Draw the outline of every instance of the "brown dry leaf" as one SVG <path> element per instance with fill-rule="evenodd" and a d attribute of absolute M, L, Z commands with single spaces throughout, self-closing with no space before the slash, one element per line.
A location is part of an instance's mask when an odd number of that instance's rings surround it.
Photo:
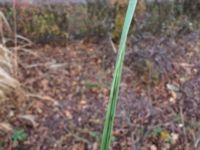
<path fill-rule="evenodd" d="M 69 118 L 70 119 L 74 118 L 73 117 L 70 111 L 66 110 L 64 112 L 65 116 Z"/>
<path fill-rule="evenodd" d="M 42 87 L 44 90 L 48 90 L 49 86 L 48 87 L 49 81 L 45 79 L 44 78 L 41 82 Z"/>
<path fill-rule="evenodd" d="M 171 91 L 170 93 L 171 97 L 169 99 L 170 102 L 175 103 L 177 98 L 177 93 L 175 91 Z"/>
<path fill-rule="evenodd" d="M 150 150 L 157 150 L 157 147 L 155 145 L 151 145 L 150 148 Z"/>
<path fill-rule="evenodd" d="M 76 57 L 77 56 L 77 52 L 75 51 L 70 51 L 70 56 L 72 57 Z"/>
<path fill-rule="evenodd" d="M 74 144 L 72 148 L 72 150 L 84 150 L 85 148 L 84 144 L 82 143 L 76 143 L 78 144 Z"/>
<path fill-rule="evenodd" d="M 80 105 L 86 105 L 87 101 L 86 103 L 86 99 L 85 101 L 84 99 L 80 101 Z"/>
<path fill-rule="evenodd" d="M 85 96 L 82 96 L 79 103 L 81 106 L 85 106 L 87 103 Z"/>
<path fill-rule="evenodd" d="M 175 100 L 177 97 L 177 96 L 176 92 L 172 91 L 171 94 L 171 95 Z"/>
<path fill-rule="evenodd" d="M 84 109 L 88 107 L 87 105 L 87 101 L 85 99 L 81 99 L 79 103 L 80 105 L 80 109 Z"/>
<path fill-rule="evenodd" d="M 76 86 L 78 84 L 77 81 L 72 81 L 72 86 Z"/>
<path fill-rule="evenodd" d="M 172 97 L 170 97 L 169 100 L 171 103 L 175 103 L 176 101 L 176 99 Z"/>
<path fill-rule="evenodd" d="M 72 76 L 76 76 L 80 75 L 82 68 L 80 65 L 79 66 L 72 68 L 71 73 Z"/>
<path fill-rule="evenodd" d="M 49 96 L 43 96 L 42 99 L 45 100 L 52 102 L 54 105 L 55 106 L 59 106 L 59 104 L 56 100 Z"/>
<path fill-rule="evenodd" d="M 54 99 L 49 96 L 43 96 L 42 99 L 45 100 L 50 101 L 54 101 Z"/>
<path fill-rule="evenodd" d="M 172 133 L 171 135 L 172 143 L 175 144 L 179 138 L 179 135 L 176 133 Z"/>
<path fill-rule="evenodd" d="M 43 111 L 44 104 L 40 101 L 36 101 L 33 105 L 33 108 L 37 110 L 36 111 L 39 113 L 42 113 Z"/>
<path fill-rule="evenodd" d="M 114 130 L 112 134 L 113 136 L 117 137 L 118 136 L 122 136 L 124 133 L 125 132 L 121 129 L 116 129 L 118 130 Z"/>
<path fill-rule="evenodd" d="M 97 93 L 97 95 L 100 91 L 101 90 L 97 87 L 95 87 L 90 90 L 94 93 Z"/>
<path fill-rule="evenodd" d="M 43 96 L 42 98 L 43 100 L 52 101 L 53 103 L 54 99 L 52 97 L 48 96 Z"/>
<path fill-rule="evenodd" d="M 106 95 L 110 94 L 109 93 L 109 90 L 107 88 L 103 88 L 101 89 L 103 94 Z"/>
<path fill-rule="evenodd" d="M 12 132 L 13 130 L 12 126 L 8 123 L 4 122 L 3 122 L 1 123 L 0 124 L 0 130 L 6 132 Z"/>

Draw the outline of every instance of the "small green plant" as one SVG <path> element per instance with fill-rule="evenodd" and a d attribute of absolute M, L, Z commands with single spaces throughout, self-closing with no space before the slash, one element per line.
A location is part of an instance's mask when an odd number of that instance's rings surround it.
<path fill-rule="evenodd" d="M 20 141 L 24 141 L 27 137 L 27 133 L 22 129 L 17 129 L 19 130 L 15 130 L 12 135 L 12 141 L 15 142 Z"/>
<path fill-rule="evenodd" d="M 130 0 L 129 3 L 127 13 L 126 15 L 124 24 L 120 41 L 119 47 L 119 51 L 116 63 L 115 70 L 112 83 L 108 106 L 106 116 L 102 138 L 101 147 L 100 149 L 103 150 L 108 150 L 111 142 L 113 125 L 114 123 L 114 118 L 116 110 L 118 96 L 119 92 L 120 80 L 121 80 L 122 68 L 124 60 L 126 45 L 127 38 L 129 30 L 132 20 L 135 10 L 137 2 L 137 0 Z"/>
<path fill-rule="evenodd" d="M 176 114 L 173 119 L 174 123 L 178 123 L 176 124 L 182 123 L 181 116 L 180 114 Z"/>
<path fill-rule="evenodd" d="M 169 132 L 166 130 L 160 127 L 156 127 L 152 130 L 151 134 L 153 137 L 158 138 L 166 143 L 171 144 L 172 142 L 172 138 Z"/>
<path fill-rule="evenodd" d="M 154 137 L 160 136 L 160 135 L 163 130 L 162 128 L 158 127 L 157 127 L 153 129 L 152 134 Z"/>

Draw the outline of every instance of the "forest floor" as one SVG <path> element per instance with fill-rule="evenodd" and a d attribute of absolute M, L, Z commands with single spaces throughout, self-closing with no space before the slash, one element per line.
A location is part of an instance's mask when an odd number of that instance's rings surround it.
<path fill-rule="evenodd" d="M 13 96 L 13 100 L 7 102 L 0 112 L 0 149 L 6 150 L 98 150 L 104 121 L 106 107 L 108 102 L 110 85 L 112 80 L 112 74 L 114 69 L 115 59 L 117 54 L 108 40 L 103 40 L 97 43 L 85 40 L 71 42 L 65 47 L 45 45 L 39 45 L 19 52 L 19 79 L 25 92 L 25 96 Z M 112 146 L 113 150 L 200 150 L 200 54 L 200 37 L 199 33 L 191 33 L 186 35 L 178 37 L 168 37 L 162 38 L 150 36 L 145 36 L 140 39 L 130 38 L 128 43 L 118 105 L 113 133 Z M 14 132 L 23 129 L 26 136 L 20 140 L 20 137 L 13 142 Z M 8 132 L 12 129 L 16 129 L 12 132 Z"/>

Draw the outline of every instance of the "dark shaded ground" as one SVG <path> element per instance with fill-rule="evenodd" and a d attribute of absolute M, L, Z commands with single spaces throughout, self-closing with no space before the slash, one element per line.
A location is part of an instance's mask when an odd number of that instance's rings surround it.
<path fill-rule="evenodd" d="M 25 141 L 13 144 L 10 139 L 10 134 L 1 132 L 1 138 L 4 143 L 1 149 L 26 150 L 99 150 L 100 136 L 102 131 L 105 109 L 107 105 L 110 85 L 116 56 L 110 43 L 106 40 L 98 43 L 82 41 L 76 41 L 64 47 L 51 47 L 47 45 L 34 47 L 29 51 L 20 51 L 20 80 L 27 94 L 26 100 L 16 104 L 18 108 L 10 104 L 6 104 L 5 108 L 1 112 L 1 122 L 8 122 L 15 128 L 25 129 L 29 137 Z M 130 39 L 128 45 L 126 58 L 121 85 L 121 89 L 113 134 L 113 139 L 112 150 L 200 150 L 200 110 L 200 38 L 199 33 L 192 33 L 181 37 L 171 38 L 157 38 L 150 36 L 146 36 L 139 40 L 134 38 Z"/>

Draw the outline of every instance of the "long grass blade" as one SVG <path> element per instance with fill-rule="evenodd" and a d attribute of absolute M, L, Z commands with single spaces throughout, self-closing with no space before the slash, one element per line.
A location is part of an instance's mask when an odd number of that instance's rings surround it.
<path fill-rule="evenodd" d="M 114 118 L 116 110 L 118 94 L 119 94 L 119 88 L 121 79 L 122 69 L 124 58 L 126 46 L 126 44 L 128 33 L 131 23 L 135 10 L 137 2 L 137 0 L 130 0 L 129 3 L 127 11 L 123 28 L 119 46 L 119 51 L 116 63 L 115 70 L 112 83 L 111 89 L 108 106 L 106 116 L 106 121 L 105 119 L 103 134 L 101 144 L 101 150 L 108 150 L 110 145 L 112 133 Z"/>

